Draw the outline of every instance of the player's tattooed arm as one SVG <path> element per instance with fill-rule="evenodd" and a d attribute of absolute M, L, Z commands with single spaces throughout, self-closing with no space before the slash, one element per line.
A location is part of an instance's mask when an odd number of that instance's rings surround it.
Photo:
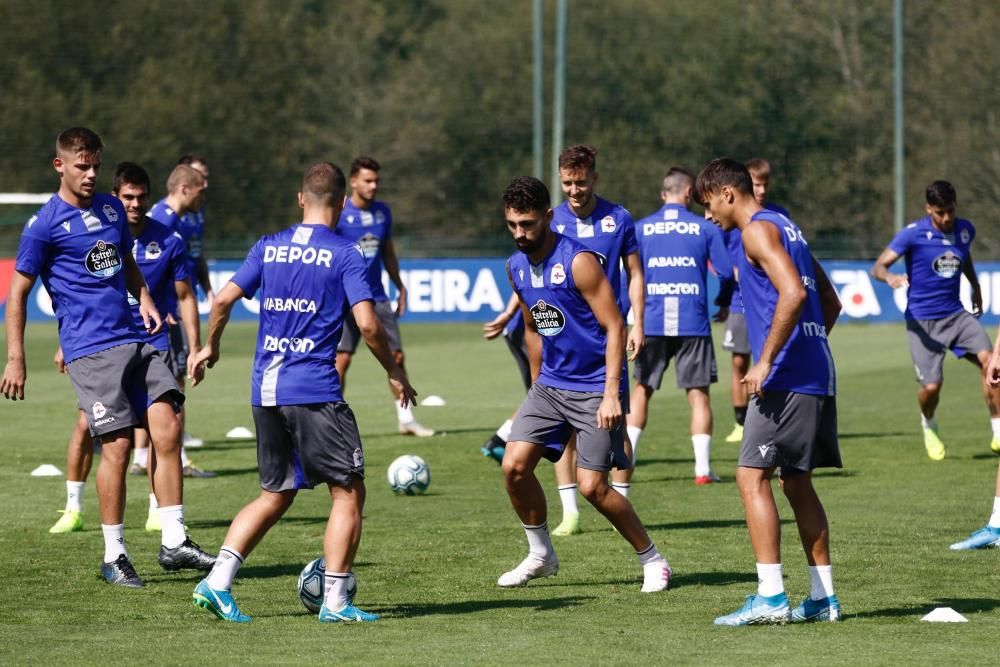
<path fill-rule="evenodd" d="M 889 267 L 900 258 L 899 254 L 890 248 L 886 248 L 878 257 L 872 267 L 871 272 L 872 277 L 878 280 L 886 283 L 893 289 L 908 286 L 908 279 L 906 275 L 893 273 L 889 271 Z"/>
<path fill-rule="evenodd" d="M 6 398 L 14 400 L 23 400 L 26 380 L 26 366 L 24 352 L 24 334 L 26 318 L 26 308 L 28 296 L 37 277 L 18 271 L 13 272 L 6 307 L 7 360 L 0 386 L 0 391 Z"/>

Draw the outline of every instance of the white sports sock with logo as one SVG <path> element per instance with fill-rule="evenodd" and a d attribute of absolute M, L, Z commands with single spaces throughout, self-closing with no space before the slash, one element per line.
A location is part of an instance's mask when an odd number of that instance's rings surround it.
<path fill-rule="evenodd" d="M 396 401 L 394 402 L 397 414 L 397 419 L 400 424 L 407 424 L 415 420 L 410 404 L 406 408 L 402 407 L 400 401 Z"/>
<path fill-rule="evenodd" d="M 576 495 L 577 489 L 577 484 L 558 486 L 559 497 L 562 505 L 564 518 L 568 515 L 579 514 Z"/>
<path fill-rule="evenodd" d="M 630 489 L 630 483 L 618 482 L 611 482 L 611 487 L 625 498 L 628 498 Z"/>
<path fill-rule="evenodd" d="M 809 566 L 809 572 L 812 586 L 810 597 L 814 600 L 821 600 L 834 595 L 832 572 L 832 565 L 821 565 L 817 566 Z"/>
<path fill-rule="evenodd" d="M 711 474 L 710 453 L 711 455 L 711 434 L 696 434 L 691 436 L 695 458 L 695 476 L 707 476 Z"/>
<path fill-rule="evenodd" d="M 104 563 L 112 563 L 122 554 L 127 555 L 124 538 L 124 528 L 123 524 L 111 525 L 106 525 L 102 524 L 102 529 L 105 547 L 104 558 Z"/>
<path fill-rule="evenodd" d="M 172 549 L 181 545 L 187 538 L 184 524 L 183 505 L 176 505 L 165 507 L 159 507 L 161 523 L 161 544 L 168 549 Z"/>
<path fill-rule="evenodd" d="M 642 428 L 636 426 L 626 425 L 626 431 L 632 446 L 632 461 L 633 467 L 636 463 L 638 446 L 643 430 Z"/>
<path fill-rule="evenodd" d="M 85 482 L 79 481 L 67 481 L 66 486 L 67 494 L 66 511 L 82 512 L 82 504 L 85 487 Z"/>
<path fill-rule="evenodd" d="M 347 592 L 350 573 L 338 573 L 326 571 L 324 581 L 325 590 L 324 595 L 324 603 L 327 608 L 333 611 L 341 611 L 348 603 Z"/>
<path fill-rule="evenodd" d="M 988 525 L 992 528 L 1000 528 L 1000 495 L 994 498 L 993 509 L 992 514 L 989 520 Z"/>
<path fill-rule="evenodd" d="M 496 434 L 499 438 L 505 442 L 507 442 L 509 438 L 512 428 L 513 423 L 512 420 L 508 419 L 497 429 Z"/>
<path fill-rule="evenodd" d="M 781 563 L 773 564 L 756 563 L 756 568 L 758 576 L 758 595 L 769 597 L 782 593 L 784 591 L 782 574 L 783 571 Z"/>
<path fill-rule="evenodd" d="M 529 553 L 534 556 L 543 560 L 548 560 L 555 556 L 554 548 L 552 544 L 548 529 L 547 522 L 537 526 L 531 526 L 522 524 L 529 544 Z"/>
<path fill-rule="evenodd" d="M 244 557 L 234 549 L 224 544 L 221 548 L 215 564 L 206 578 L 208 585 L 212 588 L 218 590 L 230 590 L 233 582 L 238 571 L 244 561 Z"/>

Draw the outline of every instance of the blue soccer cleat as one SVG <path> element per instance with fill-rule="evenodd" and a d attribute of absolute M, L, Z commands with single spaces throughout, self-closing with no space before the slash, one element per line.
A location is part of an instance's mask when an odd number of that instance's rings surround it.
<path fill-rule="evenodd" d="M 734 612 L 717 618 L 713 621 L 716 625 L 731 626 L 766 624 L 784 624 L 790 621 L 790 607 L 787 595 L 783 592 L 773 596 L 748 595 L 743 606 Z"/>
<path fill-rule="evenodd" d="M 835 595 L 818 600 L 807 597 L 801 604 L 791 611 L 791 623 L 797 623 L 819 621 L 833 622 L 840 621 L 842 617 L 840 604 Z"/>
<path fill-rule="evenodd" d="M 203 579 L 199 582 L 194 590 L 192 601 L 195 605 L 206 609 L 222 620 L 238 623 L 246 623 L 252 621 L 251 617 L 242 613 L 237 606 L 230 591 L 214 589 L 208 585 L 207 580 Z"/>
<path fill-rule="evenodd" d="M 950 550 L 970 550 L 987 548 L 992 547 L 1000 547 L 1000 528 L 995 528 L 987 526 L 972 533 L 968 539 L 950 545 Z"/>
<path fill-rule="evenodd" d="M 338 611 L 332 611 L 324 604 L 321 608 L 318 615 L 318 619 L 320 623 L 336 623 L 373 622 L 379 620 L 379 615 L 363 611 L 352 604 L 347 605 Z"/>

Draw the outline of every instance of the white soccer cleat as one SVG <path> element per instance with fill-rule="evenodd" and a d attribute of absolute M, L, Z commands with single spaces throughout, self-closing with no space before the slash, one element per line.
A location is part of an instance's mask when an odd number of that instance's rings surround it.
<path fill-rule="evenodd" d="M 183 435 L 183 443 L 182 443 L 185 448 L 198 448 L 204 446 L 204 440 L 185 432 Z"/>
<path fill-rule="evenodd" d="M 417 437 L 424 438 L 433 436 L 436 432 L 432 429 L 424 426 L 415 420 L 405 423 L 398 423 L 398 432 L 403 435 L 413 435 Z"/>
<path fill-rule="evenodd" d="M 523 587 L 532 579 L 554 576 L 558 573 L 559 565 L 558 559 L 554 556 L 549 560 L 544 560 L 530 553 L 516 568 L 500 576 L 497 583 L 501 587 Z"/>
<path fill-rule="evenodd" d="M 644 580 L 641 592 L 645 593 L 665 591 L 669 588 L 672 571 L 666 561 L 659 561 L 648 564 L 643 567 L 644 575 Z"/>

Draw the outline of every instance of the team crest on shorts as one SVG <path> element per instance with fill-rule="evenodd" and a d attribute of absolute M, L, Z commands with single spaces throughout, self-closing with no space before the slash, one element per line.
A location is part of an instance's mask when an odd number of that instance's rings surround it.
<path fill-rule="evenodd" d="M 354 466 L 358 468 L 363 467 L 364 461 L 363 453 L 360 447 L 354 450 L 353 454 L 353 458 Z"/>
<path fill-rule="evenodd" d="M 97 277 L 102 278 L 112 277 L 122 269 L 122 261 L 116 245 L 100 239 L 95 245 L 87 254 L 85 260 L 85 265 L 88 272 Z"/>
<path fill-rule="evenodd" d="M 550 275 L 550 280 L 552 284 L 557 285 L 562 284 L 566 279 L 565 269 L 561 263 L 557 263 L 552 268 Z"/>
<path fill-rule="evenodd" d="M 98 401 L 93 404 L 92 409 L 92 413 L 95 419 L 101 419 L 108 413 L 105 407 L 102 403 Z"/>
<path fill-rule="evenodd" d="M 540 300 L 529 309 L 539 334 L 543 336 L 554 336 L 560 333 L 563 329 L 565 325 L 565 316 L 559 309 L 552 305 L 548 304 L 544 300 Z"/>
<path fill-rule="evenodd" d="M 932 268 L 937 275 L 943 278 L 953 278 L 961 269 L 962 260 L 955 252 L 948 250 L 934 259 L 932 263 Z"/>

